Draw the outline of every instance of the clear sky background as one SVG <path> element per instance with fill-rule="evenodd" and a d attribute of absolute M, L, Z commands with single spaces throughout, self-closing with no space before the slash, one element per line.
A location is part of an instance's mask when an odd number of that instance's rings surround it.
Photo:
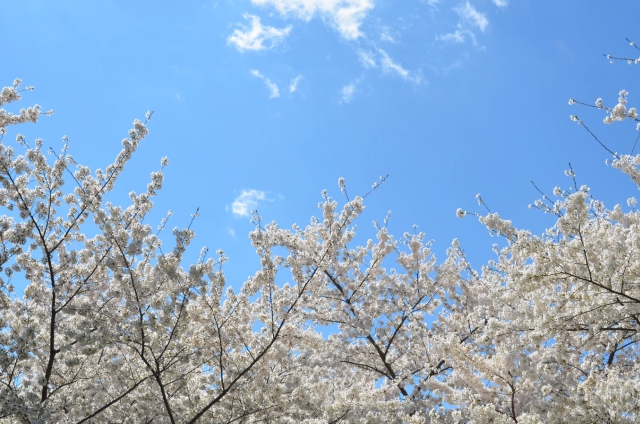
<path fill-rule="evenodd" d="M 4 55 L 0 84 L 9 85 L 17 76 L 37 90 L 24 96 L 23 107 L 35 103 L 57 112 L 34 126 L 13 127 L 5 139 L 14 138 L 17 131 L 59 148 L 62 135 L 68 135 L 75 160 L 94 168 L 106 166 L 117 154 L 134 118 L 144 119 L 146 110 L 154 110 L 149 135 L 126 170 L 112 199 L 125 204 L 129 190 L 142 191 L 164 155 L 170 157 L 164 188 L 157 199 L 157 223 L 169 208 L 175 213 L 167 226 L 186 226 L 197 206 L 203 211 L 195 224 L 194 258 L 202 245 L 224 250 L 231 260 L 227 267 L 230 282 L 235 286 L 256 270 L 258 264 L 248 240 L 250 209 L 257 208 L 266 221 L 276 220 L 282 227 L 307 223 L 317 210 L 322 188 L 343 201 L 336 180 L 345 176 L 350 195 L 365 194 L 380 175 L 390 175 L 387 183 L 367 200 L 368 209 L 358 224 L 365 235 L 372 235 L 371 220 L 383 220 L 388 210 L 393 211 L 389 227 L 398 237 L 415 225 L 431 239 L 440 261 L 453 238 L 458 238 L 476 267 L 491 257 L 492 240 L 475 218 L 456 219 L 455 209 L 483 212 L 474 199 L 479 192 L 492 211 L 538 233 L 554 221 L 527 206 L 539 197 L 529 180 L 551 195 L 554 186 L 570 186 L 563 172 L 571 161 L 580 183 L 590 185 L 595 196 L 612 206 L 638 194 L 630 179 L 603 163 L 611 156 L 568 116 L 577 113 L 612 150 L 628 154 L 637 134 L 632 122 L 604 126 L 604 113 L 568 105 L 569 97 L 590 103 L 600 96 L 607 105 L 615 105 L 620 89 L 629 90 L 629 106 L 640 105 L 640 65 L 610 64 L 601 54 L 632 57 L 640 55 L 624 38 L 640 40 L 640 4 L 634 1 L 536 0 L 381 0 L 91 1 L 60 1 L 24 0 L 3 4 L 0 21 Z"/>

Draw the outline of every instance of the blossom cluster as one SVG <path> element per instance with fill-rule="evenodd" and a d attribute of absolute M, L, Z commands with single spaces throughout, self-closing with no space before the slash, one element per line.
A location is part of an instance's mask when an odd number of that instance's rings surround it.
<path fill-rule="evenodd" d="M 617 121 L 624 121 L 626 118 L 638 122 L 635 129 L 640 130 L 640 121 L 636 107 L 627 108 L 627 97 L 629 93 L 625 90 L 621 90 L 619 93 L 618 102 L 612 109 L 604 105 L 602 98 L 598 98 L 593 105 L 591 105 L 571 99 L 569 101 L 569 105 L 573 105 L 577 104 L 591 106 L 596 108 L 605 110 L 608 114 L 602 121 L 606 124 L 611 124 Z M 570 119 L 580 124 L 584 124 L 576 115 L 571 115 Z"/>

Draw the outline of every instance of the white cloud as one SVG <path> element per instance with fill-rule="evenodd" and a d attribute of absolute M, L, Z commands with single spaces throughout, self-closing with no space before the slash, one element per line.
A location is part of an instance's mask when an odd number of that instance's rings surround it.
<path fill-rule="evenodd" d="M 256 51 L 271 48 L 283 41 L 285 37 L 290 34 L 291 26 L 281 29 L 262 25 L 258 16 L 248 14 L 244 14 L 243 18 L 251 20 L 251 27 L 242 26 L 243 30 L 238 29 L 234 30 L 232 34 L 227 40 L 228 44 L 232 44 L 240 51 L 248 51 L 246 50 Z"/>
<path fill-rule="evenodd" d="M 463 20 L 468 21 L 473 25 L 477 26 L 483 32 L 489 23 L 485 15 L 485 14 L 478 12 L 468 1 L 462 6 L 458 7 L 454 8 L 454 9 Z"/>
<path fill-rule="evenodd" d="M 373 68 L 377 67 L 377 63 L 376 61 L 373 53 L 369 51 L 362 50 L 358 50 L 358 56 L 360 61 L 365 68 Z"/>
<path fill-rule="evenodd" d="M 265 192 L 258 190 L 253 189 L 251 190 L 242 190 L 240 195 L 235 199 L 231 206 L 231 210 L 234 215 L 238 217 L 245 216 L 250 216 L 252 210 L 256 210 L 259 202 L 265 200 L 266 196 Z"/>
<path fill-rule="evenodd" d="M 279 97 L 279 90 L 276 84 L 270 81 L 269 79 L 265 78 L 264 80 L 270 91 L 270 98 L 275 98 Z"/>
<path fill-rule="evenodd" d="M 505 8 L 508 6 L 509 2 L 509 0 L 493 0 L 493 3 L 497 6 L 501 8 Z"/>
<path fill-rule="evenodd" d="M 452 71 L 463 66 L 465 62 L 468 58 L 468 53 L 464 53 L 461 59 L 456 60 L 456 61 L 449 64 L 449 65 L 437 67 L 435 66 L 428 66 L 432 71 L 439 75 L 448 75 Z"/>
<path fill-rule="evenodd" d="M 279 90 L 276 84 L 256 70 L 251 70 L 250 73 L 254 76 L 258 78 L 263 80 L 269 89 L 270 91 L 270 98 L 275 98 L 279 97 Z"/>
<path fill-rule="evenodd" d="M 405 69 L 400 65 L 394 62 L 388 55 L 385 51 L 379 50 L 382 56 L 381 60 L 383 69 L 386 72 L 392 71 L 396 72 L 405 79 L 409 76 L 409 71 Z"/>
<path fill-rule="evenodd" d="M 379 48 L 378 50 L 382 57 L 381 60 L 382 68 L 385 73 L 394 72 L 396 73 L 404 79 L 418 84 L 422 83 L 422 78 L 421 76 L 411 72 L 404 68 L 399 64 L 393 61 L 385 51 Z"/>
<path fill-rule="evenodd" d="M 227 227 L 227 232 L 231 237 L 236 238 L 236 234 L 234 230 L 234 229 L 229 227 L 228 229 Z"/>
<path fill-rule="evenodd" d="M 461 43 L 465 41 L 467 37 L 471 38 L 474 45 L 477 45 L 475 34 L 471 31 L 467 30 L 463 30 L 457 29 L 455 32 L 442 35 L 436 37 L 436 40 L 445 41 L 450 41 L 452 42 Z"/>
<path fill-rule="evenodd" d="M 346 85 L 339 90 L 339 95 L 340 93 L 341 97 L 340 103 L 349 103 L 352 101 L 355 94 L 357 90 L 356 91 L 356 86 L 357 82 Z"/>
<path fill-rule="evenodd" d="M 296 78 L 292 79 L 289 88 L 289 92 L 290 94 L 296 91 L 299 82 L 302 78 L 302 75 L 298 75 Z"/>
<path fill-rule="evenodd" d="M 406 69 L 399 64 L 393 61 L 386 51 L 377 48 L 377 53 L 360 49 L 357 53 L 360 61 L 365 68 L 377 68 L 379 63 L 384 73 L 393 73 L 397 74 L 405 80 L 418 84 L 420 84 L 423 80 L 420 69 L 416 72 L 412 72 Z M 350 86 L 345 86 L 343 89 L 348 87 Z"/>
<path fill-rule="evenodd" d="M 457 68 L 460 68 L 463 64 L 462 60 L 457 60 L 457 61 L 452 63 L 449 65 L 448 65 L 441 69 L 443 73 L 446 74 L 450 71 Z"/>
<path fill-rule="evenodd" d="M 383 27 L 381 28 L 380 37 L 380 41 L 387 42 L 395 43 L 396 39 L 392 36 L 388 27 Z"/>
<path fill-rule="evenodd" d="M 327 19 L 338 31 L 345 39 L 353 40 L 359 38 L 362 34 L 360 28 L 369 11 L 374 7 L 373 0 L 251 0 L 253 4 L 261 6 L 271 6 L 284 16 L 292 16 L 303 20 L 308 21 L 317 15 Z"/>

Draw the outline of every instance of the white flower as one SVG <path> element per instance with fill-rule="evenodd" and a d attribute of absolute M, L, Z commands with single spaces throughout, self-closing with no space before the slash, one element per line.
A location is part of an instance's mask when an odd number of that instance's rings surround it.
<path fill-rule="evenodd" d="M 613 109 L 611 113 L 611 117 L 613 120 L 622 121 L 626 116 L 627 110 L 625 105 L 623 102 L 619 102 Z"/>
<path fill-rule="evenodd" d="M 459 207 L 456 211 L 456 216 L 459 218 L 463 218 L 466 214 L 467 213 L 460 208 Z"/>
<path fill-rule="evenodd" d="M 342 193 L 346 192 L 346 183 L 344 178 L 342 177 L 340 177 L 338 181 L 339 187 Z"/>

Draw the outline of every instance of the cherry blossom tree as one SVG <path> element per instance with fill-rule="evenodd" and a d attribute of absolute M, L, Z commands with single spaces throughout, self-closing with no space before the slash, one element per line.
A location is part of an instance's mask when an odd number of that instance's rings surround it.
<path fill-rule="evenodd" d="M 0 281 L 0 418 L 4 422 L 225 422 L 248 421 L 309 422 L 390 422 L 419 416 L 429 405 L 415 383 L 443 372 L 444 361 L 424 359 L 431 353 L 424 316 L 437 308 L 441 291 L 430 276 L 435 264 L 420 235 L 406 236 L 402 243 L 395 241 L 381 228 L 377 240 L 360 247 L 348 247 L 355 234 L 353 222 L 363 210 L 363 198 L 350 199 L 338 213 L 337 203 L 325 195 L 322 219 L 313 219 L 306 229 L 281 230 L 274 224 L 262 225 L 259 216 L 250 238 L 261 260 L 261 268 L 236 291 L 226 286 L 222 266 L 228 259 L 219 250 L 216 259 L 206 258 L 206 248 L 197 263 L 185 267 L 183 255 L 195 235 L 191 227 L 173 230 L 174 248 L 163 250 L 161 236 L 169 216 L 160 223 L 157 231 L 144 221 L 153 207 L 152 201 L 162 187 L 166 157 L 143 193 L 130 193 L 130 205 L 121 208 L 105 200 L 147 132 L 148 112 L 145 122 L 136 120 L 115 160 L 104 169 L 92 171 L 74 161 L 65 142 L 61 151 L 44 151 L 41 138 L 31 143 L 18 133 L 15 144 L 3 140 L 12 125 L 36 122 L 42 113 L 38 105 L 15 114 L 1 110 L 0 179 L 0 205 L 5 211 L 0 227 L 3 277 Z M 387 272 L 381 262 L 399 249 L 403 242 L 410 250 L 396 257 L 403 270 Z M 21 100 L 20 80 L 2 91 L 1 105 Z M 339 332 L 325 340 L 315 325 L 339 324 Z M 23 295 L 13 293 L 11 278 L 25 279 L 27 285 Z M 285 269 L 292 280 L 287 284 L 275 279 Z M 283 246 L 288 253 L 285 257 L 272 253 Z"/>
<path fill-rule="evenodd" d="M 447 362 L 452 369 L 446 380 L 443 393 L 447 402 L 456 406 L 451 412 L 433 416 L 436 421 L 514 423 L 579 422 L 637 422 L 640 412 L 638 403 L 640 366 L 638 345 L 640 328 L 640 232 L 636 198 L 631 197 L 624 208 L 618 204 L 610 209 L 592 196 L 588 186 L 578 186 L 574 170 L 565 172 L 573 181 L 569 189 L 554 188 L 554 199 L 545 195 L 531 206 L 556 216 L 556 223 L 541 236 L 513 227 L 511 222 L 494 213 L 474 214 L 491 233 L 502 237 L 504 244 L 494 248 L 497 257 L 478 272 L 471 267 L 458 243 L 454 242 L 447 259 L 439 270 L 439 285 L 448 291 L 444 304 L 446 312 L 440 315 L 436 327 L 456 334 L 465 341 L 459 345 L 449 344 Z M 606 107 L 600 98 L 593 105 L 570 99 L 569 104 L 590 106 L 605 112 L 604 124 L 631 120 L 640 131 L 636 109 L 627 105 L 628 92 L 622 89 L 615 107 Z M 620 155 L 610 150 L 580 118 L 571 115 L 612 157 L 607 162 L 631 177 L 640 189 L 640 155 L 627 154 Z M 610 61 L 623 60 L 631 64 L 640 63 L 637 59 L 621 59 L 605 54 Z M 471 214 L 459 209 L 458 217 Z"/>
<path fill-rule="evenodd" d="M 274 285 L 275 269 L 268 247 L 257 246 L 264 265 L 238 294 L 226 288 L 221 265 L 227 260 L 221 251 L 216 260 L 201 255 L 201 260 L 185 269 L 181 259 L 195 233 L 189 228 L 174 230 L 175 248 L 162 254 L 160 234 L 166 219 L 157 232 L 143 221 L 153 206 L 152 199 L 163 184 L 162 168 L 153 174 L 144 194 L 130 193 L 131 204 L 125 208 L 103 201 L 147 132 L 146 122 L 136 120 L 114 163 L 93 173 L 86 167 L 76 164 L 65 145 L 50 164 L 40 138 L 31 144 L 18 133 L 15 146 L 0 144 L 0 204 L 8 213 L 1 218 L 0 231 L 3 275 L 0 285 L 0 418 L 7 422 L 190 422 L 235 421 L 255 417 L 292 416 L 306 414 L 306 410 L 285 407 L 300 373 L 296 368 L 294 340 L 304 332 L 295 317 L 314 280 L 312 276 L 295 287 L 284 288 Z M 37 121 L 42 112 L 38 105 L 14 114 L 0 110 L 0 129 L 4 137 L 9 125 Z M 2 91 L 0 105 L 21 99 L 20 80 Z M 28 284 L 23 296 L 12 295 L 11 276 L 23 277 Z M 90 238 L 82 230 L 90 226 L 99 230 Z M 165 157 L 160 166 L 169 164 Z"/>
<path fill-rule="evenodd" d="M 74 161 L 66 144 L 57 152 L 19 134 L 10 142 L 3 139 L 16 124 L 36 123 L 43 113 L 37 105 L 13 114 L 0 108 L 0 272 L 0 423 L 166 422 L 465 423 L 636 422 L 639 414 L 640 248 L 640 217 L 634 197 L 625 206 L 606 207 L 579 184 L 572 169 L 566 172 L 572 183 L 569 189 L 558 188 L 531 206 L 555 217 L 555 224 L 540 236 L 516 227 L 496 213 L 477 214 L 458 209 L 458 217 L 473 215 L 502 241 L 494 247 L 496 258 L 477 271 L 470 265 L 459 242 L 454 241 L 444 261 L 438 264 L 424 235 L 415 231 L 394 239 L 384 225 L 375 224 L 376 236 L 362 245 L 356 242 L 356 221 L 363 212 L 366 196 L 350 198 L 343 179 L 338 182 L 345 200 L 341 206 L 324 191 L 319 217 L 287 230 L 254 214 L 250 240 L 261 261 L 260 268 L 236 291 L 226 285 L 223 267 L 227 259 L 222 250 L 209 259 L 205 247 L 195 265 L 183 258 L 195 235 L 192 225 L 174 229 L 170 248 L 162 244 L 168 216 L 155 229 L 147 223 L 169 159 L 163 158 L 143 193 L 131 192 L 129 206 L 117 206 L 105 200 L 148 131 L 149 112 L 144 122 L 136 120 L 113 163 L 94 172 Z M 640 155 L 614 153 L 577 117 L 572 117 L 612 155 L 611 165 L 630 176 L 640 189 Z M 605 112 L 604 122 L 638 121 L 636 109 L 627 106 L 628 92 L 620 91 L 617 105 L 608 109 L 600 98 L 591 107 Z M 0 106 L 22 99 L 21 80 L 0 92 Z M 14 294 L 13 278 L 26 281 L 24 294 Z M 327 337 L 321 331 L 327 325 L 332 329 Z M 606 56 L 611 60 L 640 61 Z"/>

